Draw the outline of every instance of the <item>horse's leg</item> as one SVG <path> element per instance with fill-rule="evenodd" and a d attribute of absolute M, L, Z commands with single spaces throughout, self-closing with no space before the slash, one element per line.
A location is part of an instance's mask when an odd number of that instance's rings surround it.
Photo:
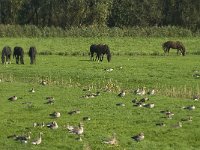
<path fill-rule="evenodd" d="M 99 61 L 103 61 L 103 59 L 104 55 L 102 53 L 101 58 L 101 60 Z"/>
<path fill-rule="evenodd" d="M 17 54 L 16 59 L 16 64 L 19 64 L 19 56 Z"/>
<path fill-rule="evenodd" d="M 24 64 L 23 56 L 20 56 L 20 63 L 23 64 Z"/>

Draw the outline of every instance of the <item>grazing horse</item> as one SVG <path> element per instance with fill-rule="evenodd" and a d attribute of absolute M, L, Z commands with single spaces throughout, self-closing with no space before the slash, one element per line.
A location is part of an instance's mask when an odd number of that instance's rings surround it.
<path fill-rule="evenodd" d="M 111 59 L 111 55 L 110 50 L 108 46 L 109 45 L 104 44 L 106 45 L 100 44 L 96 45 L 94 44 L 90 46 L 91 61 L 92 60 L 94 60 L 94 54 L 95 52 L 96 54 L 96 59 L 95 60 L 102 61 L 103 61 L 103 58 L 105 54 L 107 55 L 107 59 L 109 63 Z"/>
<path fill-rule="evenodd" d="M 179 41 L 168 41 L 162 44 L 162 45 L 164 52 L 169 54 L 169 52 L 170 48 L 175 49 L 177 49 L 177 56 L 179 51 L 180 51 L 183 56 L 185 56 L 185 52 L 186 52 L 184 45 Z"/>
<path fill-rule="evenodd" d="M 2 64 L 4 64 L 11 63 L 10 59 L 11 61 L 11 56 L 12 52 L 10 47 L 9 46 L 5 46 L 2 51 L 2 58 L 1 56 L 2 60 Z"/>
<path fill-rule="evenodd" d="M 16 58 L 16 64 L 19 64 L 19 60 L 20 60 L 20 63 L 23 64 L 24 64 L 24 52 L 23 48 L 19 47 L 15 47 L 14 49 L 13 58 Z"/>
<path fill-rule="evenodd" d="M 28 55 L 29 55 L 30 59 L 30 64 L 34 64 L 36 62 L 35 58 L 36 60 L 36 56 L 37 52 L 36 47 L 30 47 Z"/>

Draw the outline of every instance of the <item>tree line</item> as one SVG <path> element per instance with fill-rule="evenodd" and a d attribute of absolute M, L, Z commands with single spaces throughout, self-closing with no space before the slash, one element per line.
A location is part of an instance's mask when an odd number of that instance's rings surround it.
<path fill-rule="evenodd" d="M 144 27 L 159 26 L 177 26 L 190 29 L 195 31 L 200 29 L 200 4 L 199 0 L 0 0 L 0 24 L 23 25 L 33 25 L 41 27 L 49 26 L 50 27 L 52 26 L 64 28 L 79 27 L 97 26 L 116 27 L 131 27 L 140 26 Z"/>

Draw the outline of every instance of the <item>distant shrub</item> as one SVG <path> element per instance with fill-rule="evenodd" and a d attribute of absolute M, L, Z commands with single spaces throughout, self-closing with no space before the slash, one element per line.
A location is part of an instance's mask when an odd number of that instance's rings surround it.
<path fill-rule="evenodd" d="M 114 27 L 113 28 L 92 26 L 86 27 L 75 27 L 67 28 L 53 27 L 47 27 L 47 26 L 42 28 L 32 25 L 22 25 L 24 26 L 16 25 L 4 25 L 0 24 L 0 37 L 183 37 L 200 36 L 200 32 L 198 31 L 194 33 L 191 30 L 179 27 L 174 26 L 156 27 L 158 26 L 150 27 L 141 27 L 137 26 L 129 28 L 125 27 L 124 28 Z"/>
<path fill-rule="evenodd" d="M 52 52 L 50 51 L 43 51 L 38 54 L 42 55 L 52 55 Z"/>

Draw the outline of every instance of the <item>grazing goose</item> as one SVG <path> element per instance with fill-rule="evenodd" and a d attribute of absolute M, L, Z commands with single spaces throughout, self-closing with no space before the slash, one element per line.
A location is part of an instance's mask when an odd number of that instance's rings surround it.
<path fill-rule="evenodd" d="M 182 118 L 181 121 L 192 121 L 192 116 L 187 117 L 189 118 Z"/>
<path fill-rule="evenodd" d="M 27 135 L 13 135 L 6 137 L 8 138 L 12 138 L 17 141 L 19 141 L 23 143 L 27 143 L 28 141 L 28 139 L 29 141 L 31 137 L 30 136 L 31 132 L 28 132 Z"/>
<path fill-rule="evenodd" d="M 172 115 L 173 117 L 174 115 L 172 112 L 168 111 L 165 112 L 167 118 L 170 119 L 172 119 Z"/>
<path fill-rule="evenodd" d="M 132 101 L 132 103 L 137 103 L 138 102 L 137 98 L 134 98 Z"/>
<path fill-rule="evenodd" d="M 139 102 L 143 103 L 150 100 L 148 99 L 150 98 L 146 97 L 141 99 L 140 100 Z"/>
<path fill-rule="evenodd" d="M 83 117 L 83 121 L 90 121 L 92 119 L 89 117 Z"/>
<path fill-rule="evenodd" d="M 116 138 L 116 134 L 113 134 L 113 135 L 110 139 L 103 141 L 103 143 L 113 145 L 117 145 L 118 143 L 117 139 Z"/>
<path fill-rule="evenodd" d="M 200 96 L 198 95 L 194 95 L 193 98 L 194 101 L 198 101 L 200 98 Z"/>
<path fill-rule="evenodd" d="M 79 114 L 80 114 L 80 110 L 74 110 L 67 113 L 70 115 Z"/>
<path fill-rule="evenodd" d="M 46 80 L 42 80 L 41 83 L 43 85 L 47 85 L 47 81 Z"/>
<path fill-rule="evenodd" d="M 153 103 L 148 103 L 150 104 L 145 104 L 144 107 L 150 108 L 154 108 L 155 104 Z"/>
<path fill-rule="evenodd" d="M 39 136 L 36 140 L 32 142 L 33 145 L 37 145 L 41 144 L 42 140 L 42 134 L 44 133 L 40 132 L 39 135 Z"/>
<path fill-rule="evenodd" d="M 142 96 L 146 94 L 146 89 L 145 91 L 146 87 L 142 87 L 141 90 L 139 87 L 136 91 L 135 89 L 135 94 L 140 95 Z"/>
<path fill-rule="evenodd" d="M 124 97 L 126 94 L 124 90 L 123 90 L 117 95 L 120 97 Z"/>
<path fill-rule="evenodd" d="M 33 127 L 41 127 L 41 128 L 45 126 L 45 123 L 44 122 L 40 123 L 35 122 L 34 124 L 33 122 Z"/>
<path fill-rule="evenodd" d="M 54 121 L 52 122 L 47 124 L 47 127 L 53 129 L 57 129 L 58 127 L 58 125 L 56 121 Z"/>
<path fill-rule="evenodd" d="M 162 127 L 166 126 L 166 124 L 162 122 L 160 123 L 156 123 L 156 126 L 161 126 Z"/>
<path fill-rule="evenodd" d="M 180 122 L 179 122 L 176 124 L 171 126 L 174 128 L 181 128 L 182 127 L 182 123 Z"/>
<path fill-rule="evenodd" d="M 46 100 L 55 100 L 54 97 L 50 96 L 46 97 Z"/>
<path fill-rule="evenodd" d="M 144 133 L 140 133 L 137 135 L 132 137 L 135 141 L 139 142 L 143 140 L 144 140 Z"/>
<path fill-rule="evenodd" d="M 125 104 L 120 102 L 121 103 L 117 103 L 116 106 L 123 106 L 124 108 Z"/>
<path fill-rule="evenodd" d="M 48 99 L 47 102 L 43 103 L 46 104 L 51 104 L 49 105 L 54 104 L 54 100 L 50 99 Z"/>
<path fill-rule="evenodd" d="M 196 106 L 193 105 L 189 106 L 183 107 L 183 109 L 194 110 L 196 108 L 194 107 Z"/>
<path fill-rule="evenodd" d="M 33 87 L 30 91 L 29 89 L 29 92 L 34 93 L 35 93 L 35 91 Z"/>
<path fill-rule="evenodd" d="M 13 96 L 7 99 L 11 101 L 16 101 L 17 100 L 17 96 Z"/>
<path fill-rule="evenodd" d="M 149 95 L 155 95 L 155 89 L 151 89 L 153 90 L 150 90 L 146 93 Z"/>
<path fill-rule="evenodd" d="M 97 93 L 93 93 L 87 94 L 83 96 L 81 97 L 83 98 L 87 98 L 85 99 L 89 98 L 93 98 L 96 97 L 100 95 L 100 92 L 95 92 Z"/>
<path fill-rule="evenodd" d="M 55 118 L 59 118 L 61 116 L 60 112 L 54 112 L 48 115 L 52 116 L 51 117 Z"/>
<path fill-rule="evenodd" d="M 83 134 L 84 129 L 83 128 L 83 124 L 81 123 L 80 122 L 78 127 L 70 126 L 68 124 L 67 128 L 69 132 L 75 134 L 79 135 Z"/>

